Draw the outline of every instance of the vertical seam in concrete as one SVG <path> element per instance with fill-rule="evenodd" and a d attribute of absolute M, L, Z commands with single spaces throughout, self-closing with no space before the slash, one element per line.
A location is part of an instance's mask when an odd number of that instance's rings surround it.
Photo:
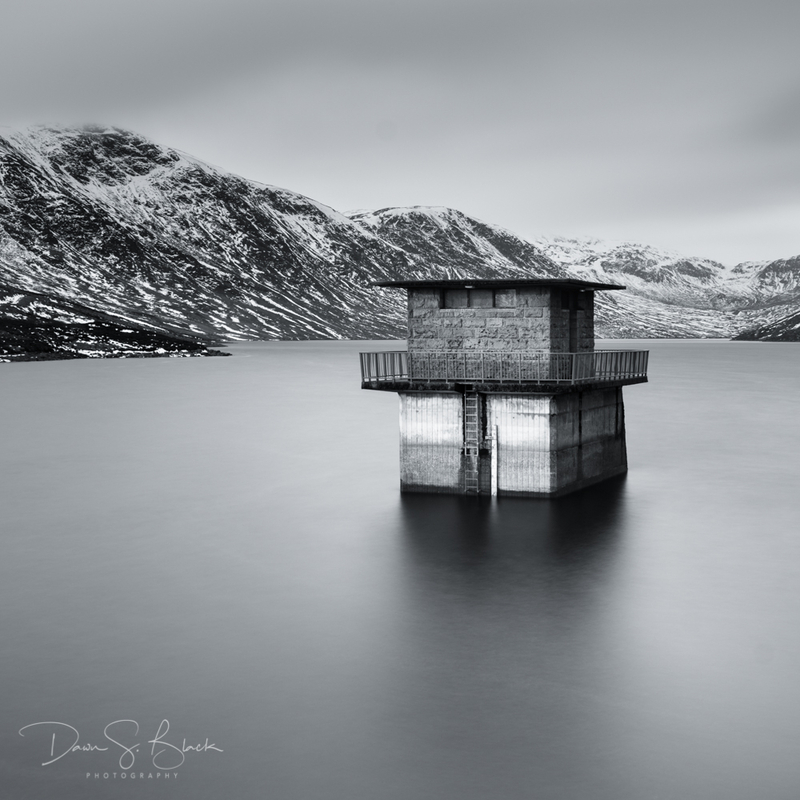
<path fill-rule="evenodd" d="M 582 481 L 584 477 L 583 460 L 583 392 L 579 391 L 578 394 L 578 437 L 577 460 L 577 480 Z"/>

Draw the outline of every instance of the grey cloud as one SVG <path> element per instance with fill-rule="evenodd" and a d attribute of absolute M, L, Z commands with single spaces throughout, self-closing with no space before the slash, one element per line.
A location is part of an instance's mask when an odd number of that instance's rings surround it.
<path fill-rule="evenodd" d="M 789 146 L 797 149 L 800 155 L 800 70 L 789 76 L 779 76 L 774 82 L 779 85 L 765 91 L 763 101 L 748 108 L 740 131 L 742 140 L 747 143 L 756 145 L 760 144 L 769 147 Z M 790 83 L 788 87 L 780 85 L 787 82 L 787 77 Z"/>
<path fill-rule="evenodd" d="M 800 69 L 796 32 L 800 27 L 800 5 L 794 0 L 671 0 L 480 0 L 213 0 L 57 0 L 53 2 L 6 0 L 0 22 L 0 122 L 89 121 L 126 125 L 251 177 L 287 185 L 339 206 L 441 201 L 478 210 L 485 218 L 515 227 L 515 204 L 566 230 L 592 217 L 622 220 L 730 208 L 733 202 L 770 203 L 787 196 L 797 181 L 797 158 L 789 148 L 800 126 L 800 107 L 793 82 Z"/>

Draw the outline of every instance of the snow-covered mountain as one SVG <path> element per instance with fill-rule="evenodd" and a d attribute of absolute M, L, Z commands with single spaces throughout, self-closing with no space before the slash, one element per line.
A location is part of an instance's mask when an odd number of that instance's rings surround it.
<path fill-rule="evenodd" d="M 57 323 L 85 333 L 90 321 L 102 331 L 134 331 L 197 342 L 251 338 L 393 338 L 405 335 L 405 312 L 401 293 L 369 287 L 376 280 L 437 277 L 568 276 L 625 283 L 630 292 L 600 293 L 597 332 L 607 336 L 731 336 L 776 322 L 800 311 L 800 258 L 726 268 L 712 261 L 686 258 L 635 245 L 560 239 L 527 242 L 509 232 L 446 208 L 412 208 L 342 213 L 299 194 L 231 175 L 180 152 L 161 147 L 133 133 L 111 128 L 64 129 L 41 127 L 0 136 L 0 318 L 30 326 Z"/>
<path fill-rule="evenodd" d="M 476 221 L 455 210 L 423 208 L 394 208 L 371 212 L 351 212 L 349 216 L 367 226 L 382 238 L 404 249 L 417 267 L 462 264 L 470 274 L 487 265 L 502 275 L 524 275 L 527 263 L 552 275 L 627 285 L 628 291 L 597 294 L 597 328 L 599 336 L 635 338 L 666 337 L 731 337 L 763 325 L 765 335 L 770 324 L 800 310 L 800 257 L 783 261 L 751 263 L 728 267 L 709 259 L 693 258 L 639 244 L 603 242 L 595 239 L 539 238 L 527 242 L 500 227 Z"/>
<path fill-rule="evenodd" d="M 0 140 L 0 174 L 3 182 L 0 203 L 0 282 L 16 289 L 76 300 L 129 323 L 144 324 L 162 332 L 219 338 L 312 338 L 392 335 L 398 320 L 386 321 L 380 296 L 367 288 L 369 280 L 397 275 L 405 269 L 405 256 L 339 213 L 292 192 L 248 182 L 126 132 L 115 130 L 59 130 L 39 128 Z"/>
<path fill-rule="evenodd" d="M 680 254 L 637 244 L 602 242 L 595 240 L 536 239 L 534 244 L 550 257 L 558 261 L 573 274 L 592 280 L 621 282 L 628 287 L 627 296 L 616 296 L 625 305 L 630 299 L 654 301 L 669 308 L 648 307 L 654 318 L 662 314 L 669 327 L 677 331 L 686 326 L 691 330 L 707 329 L 707 336 L 735 336 L 756 327 L 766 327 L 800 310 L 800 258 L 776 261 L 750 262 L 728 267 L 709 259 L 688 258 Z"/>

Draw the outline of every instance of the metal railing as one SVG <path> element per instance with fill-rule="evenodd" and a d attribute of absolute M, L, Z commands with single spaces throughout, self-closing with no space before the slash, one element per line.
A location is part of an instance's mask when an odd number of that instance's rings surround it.
<path fill-rule="evenodd" d="M 391 351 L 360 353 L 362 381 L 366 383 L 395 382 L 438 382 L 442 381 L 532 383 L 578 383 L 646 379 L 649 351 L 623 351 L 600 350 L 592 352 L 572 353 L 554 353 L 547 351 L 506 352 L 490 351 Z"/>
<path fill-rule="evenodd" d="M 380 352 L 372 352 L 360 353 L 362 381 L 366 382 L 385 381 L 409 380 L 408 361 L 408 351 L 382 351 Z"/>

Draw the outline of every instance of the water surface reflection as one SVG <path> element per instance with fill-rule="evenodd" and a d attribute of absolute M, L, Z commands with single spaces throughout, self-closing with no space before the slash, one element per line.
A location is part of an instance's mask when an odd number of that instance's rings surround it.
<path fill-rule="evenodd" d="M 407 554 L 417 569 L 424 570 L 429 567 L 439 574 L 449 574 L 453 581 L 476 581 L 488 591 L 507 591 L 508 587 L 524 585 L 530 591 L 569 586 L 578 591 L 591 589 L 612 564 L 615 552 L 624 536 L 625 480 L 623 476 L 569 497 L 545 501 L 513 498 L 479 498 L 426 494 L 405 494 L 401 499 L 404 538 Z"/>
<path fill-rule="evenodd" d="M 279 800 L 486 800 L 794 799 L 800 780 L 800 637 L 800 538 L 797 534 L 800 348 L 739 343 L 652 342 L 652 383 L 626 393 L 630 474 L 552 502 L 398 494 L 396 397 L 359 391 L 357 353 L 364 343 L 242 343 L 230 359 L 6 365 L 0 411 L 2 643 L 1 788 L 11 798 L 275 798 Z M 212 736 L 226 752 L 187 768 L 177 785 L 112 786 L 85 780 L 80 757 L 44 770 L 17 728 L 40 719 L 63 719 L 94 736 L 111 719 L 134 718 L 152 732 L 168 716 L 178 734 Z"/>

